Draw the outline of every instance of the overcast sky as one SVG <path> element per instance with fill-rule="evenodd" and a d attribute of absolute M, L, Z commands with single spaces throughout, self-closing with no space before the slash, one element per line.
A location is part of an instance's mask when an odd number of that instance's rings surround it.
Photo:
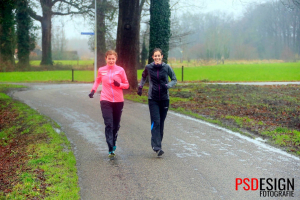
<path fill-rule="evenodd" d="M 244 11 L 246 7 L 252 4 L 261 3 L 268 1 L 273 1 L 271 0 L 171 0 L 171 6 L 174 5 L 174 2 L 180 2 L 175 6 L 177 7 L 176 11 L 172 11 L 172 14 L 180 15 L 182 12 L 203 13 L 217 11 L 226 12 L 232 14 L 236 17 L 241 16 Z M 52 21 L 53 23 L 53 29 L 58 26 L 62 26 L 63 23 L 67 40 L 73 38 L 79 39 L 88 39 L 89 36 L 81 35 L 81 32 L 93 32 L 92 28 L 88 21 L 84 21 L 82 17 L 78 17 L 71 20 L 69 16 L 62 17 L 54 17 Z M 38 23 L 39 27 L 41 25 Z M 40 35 L 41 38 L 41 32 Z"/>
<path fill-rule="evenodd" d="M 245 7 L 250 4 L 257 3 L 261 3 L 269 0 L 180 0 L 181 4 L 176 12 L 176 13 L 180 13 L 181 11 L 198 12 L 210 12 L 219 10 L 219 11 L 231 13 L 236 16 L 240 16 L 243 12 Z M 81 37 L 87 37 L 85 36 L 81 36 L 80 32 L 91 32 L 92 30 L 89 24 L 81 18 L 76 18 L 72 20 L 68 17 L 60 18 L 62 17 L 57 17 L 53 19 L 53 26 L 60 26 L 62 21 L 64 21 L 66 34 L 66 38 Z M 173 2 L 179 1 L 177 0 L 171 0 L 171 6 Z"/>

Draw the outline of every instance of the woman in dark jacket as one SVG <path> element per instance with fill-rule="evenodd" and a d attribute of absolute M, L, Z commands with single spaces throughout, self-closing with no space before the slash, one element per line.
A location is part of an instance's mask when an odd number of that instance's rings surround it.
<path fill-rule="evenodd" d="M 169 94 L 168 89 L 174 86 L 177 82 L 175 74 L 172 68 L 166 63 L 162 62 L 163 55 L 161 49 L 157 48 L 153 50 L 152 59 L 153 57 L 154 62 L 147 65 L 146 66 L 142 74 L 142 78 L 137 92 L 141 97 L 143 85 L 145 84 L 147 76 L 149 79 L 148 102 L 151 120 L 151 135 L 152 133 L 151 141 L 151 145 L 153 150 L 160 156 L 164 153 L 161 143 L 163 138 L 164 126 L 164 122 L 167 115 L 168 110 L 169 106 Z M 168 82 L 168 77 L 170 77 L 172 81 Z"/>

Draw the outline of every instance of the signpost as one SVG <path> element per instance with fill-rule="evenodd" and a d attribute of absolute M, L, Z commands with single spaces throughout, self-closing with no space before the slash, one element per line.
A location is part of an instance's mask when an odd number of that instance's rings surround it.
<path fill-rule="evenodd" d="M 97 0 L 95 0 L 95 35 L 94 33 L 95 37 L 95 43 L 94 47 L 95 45 L 94 49 L 95 48 L 94 50 L 95 54 L 94 69 L 94 81 L 96 81 L 97 73 L 97 3 L 96 5 Z"/>
<path fill-rule="evenodd" d="M 92 32 L 81 32 L 81 35 L 95 35 L 95 42 L 94 46 L 95 52 L 94 50 L 95 54 L 93 55 L 95 55 L 94 62 L 94 81 L 96 80 L 97 74 L 97 41 L 96 34 Z M 95 20 L 96 22 L 96 19 Z"/>
<path fill-rule="evenodd" d="M 97 76 L 97 10 L 96 3 L 97 1 L 95 0 L 95 33 L 91 32 L 81 32 L 81 35 L 95 35 L 95 39 L 94 50 L 95 54 L 93 55 L 95 55 L 94 64 L 94 81 L 96 80 Z"/>

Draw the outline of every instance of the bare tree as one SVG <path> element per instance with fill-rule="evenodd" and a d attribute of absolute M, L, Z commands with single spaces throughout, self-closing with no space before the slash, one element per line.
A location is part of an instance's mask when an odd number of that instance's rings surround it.
<path fill-rule="evenodd" d="M 287 6 L 292 8 L 295 7 L 300 8 L 300 0 L 281 0 L 282 3 Z"/>
<path fill-rule="evenodd" d="M 53 65 L 51 47 L 51 38 L 52 20 L 51 22 L 52 17 L 57 15 L 62 16 L 68 15 L 85 14 L 91 9 L 93 8 L 94 4 L 89 0 L 36 0 L 32 0 L 31 5 L 29 9 L 30 16 L 41 23 L 42 31 L 42 58 L 41 65 Z M 41 8 L 42 15 L 37 14 L 32 8 Z"/>
<path fill-rule="evenodd" d="M 61 60 L 64 58 L 64 54 L 66 50 L 67 40 L 65 36 L 64 24 L 62 21 L 61 26 L 57 26 L 52 29 L 52 48 L 53 56 L 55 60 Z"/>

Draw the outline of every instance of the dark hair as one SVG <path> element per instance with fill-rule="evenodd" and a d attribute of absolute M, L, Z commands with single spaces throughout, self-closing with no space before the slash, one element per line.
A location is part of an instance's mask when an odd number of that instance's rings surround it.
<path fill-rule="evenodd" d="M 161 54 L 162 55 L 163 55 L 162 50 L 159 48 L 155 48 L 152 53 L 152 57 L 153 56 L 155 52 L 159 51 Z"/>

